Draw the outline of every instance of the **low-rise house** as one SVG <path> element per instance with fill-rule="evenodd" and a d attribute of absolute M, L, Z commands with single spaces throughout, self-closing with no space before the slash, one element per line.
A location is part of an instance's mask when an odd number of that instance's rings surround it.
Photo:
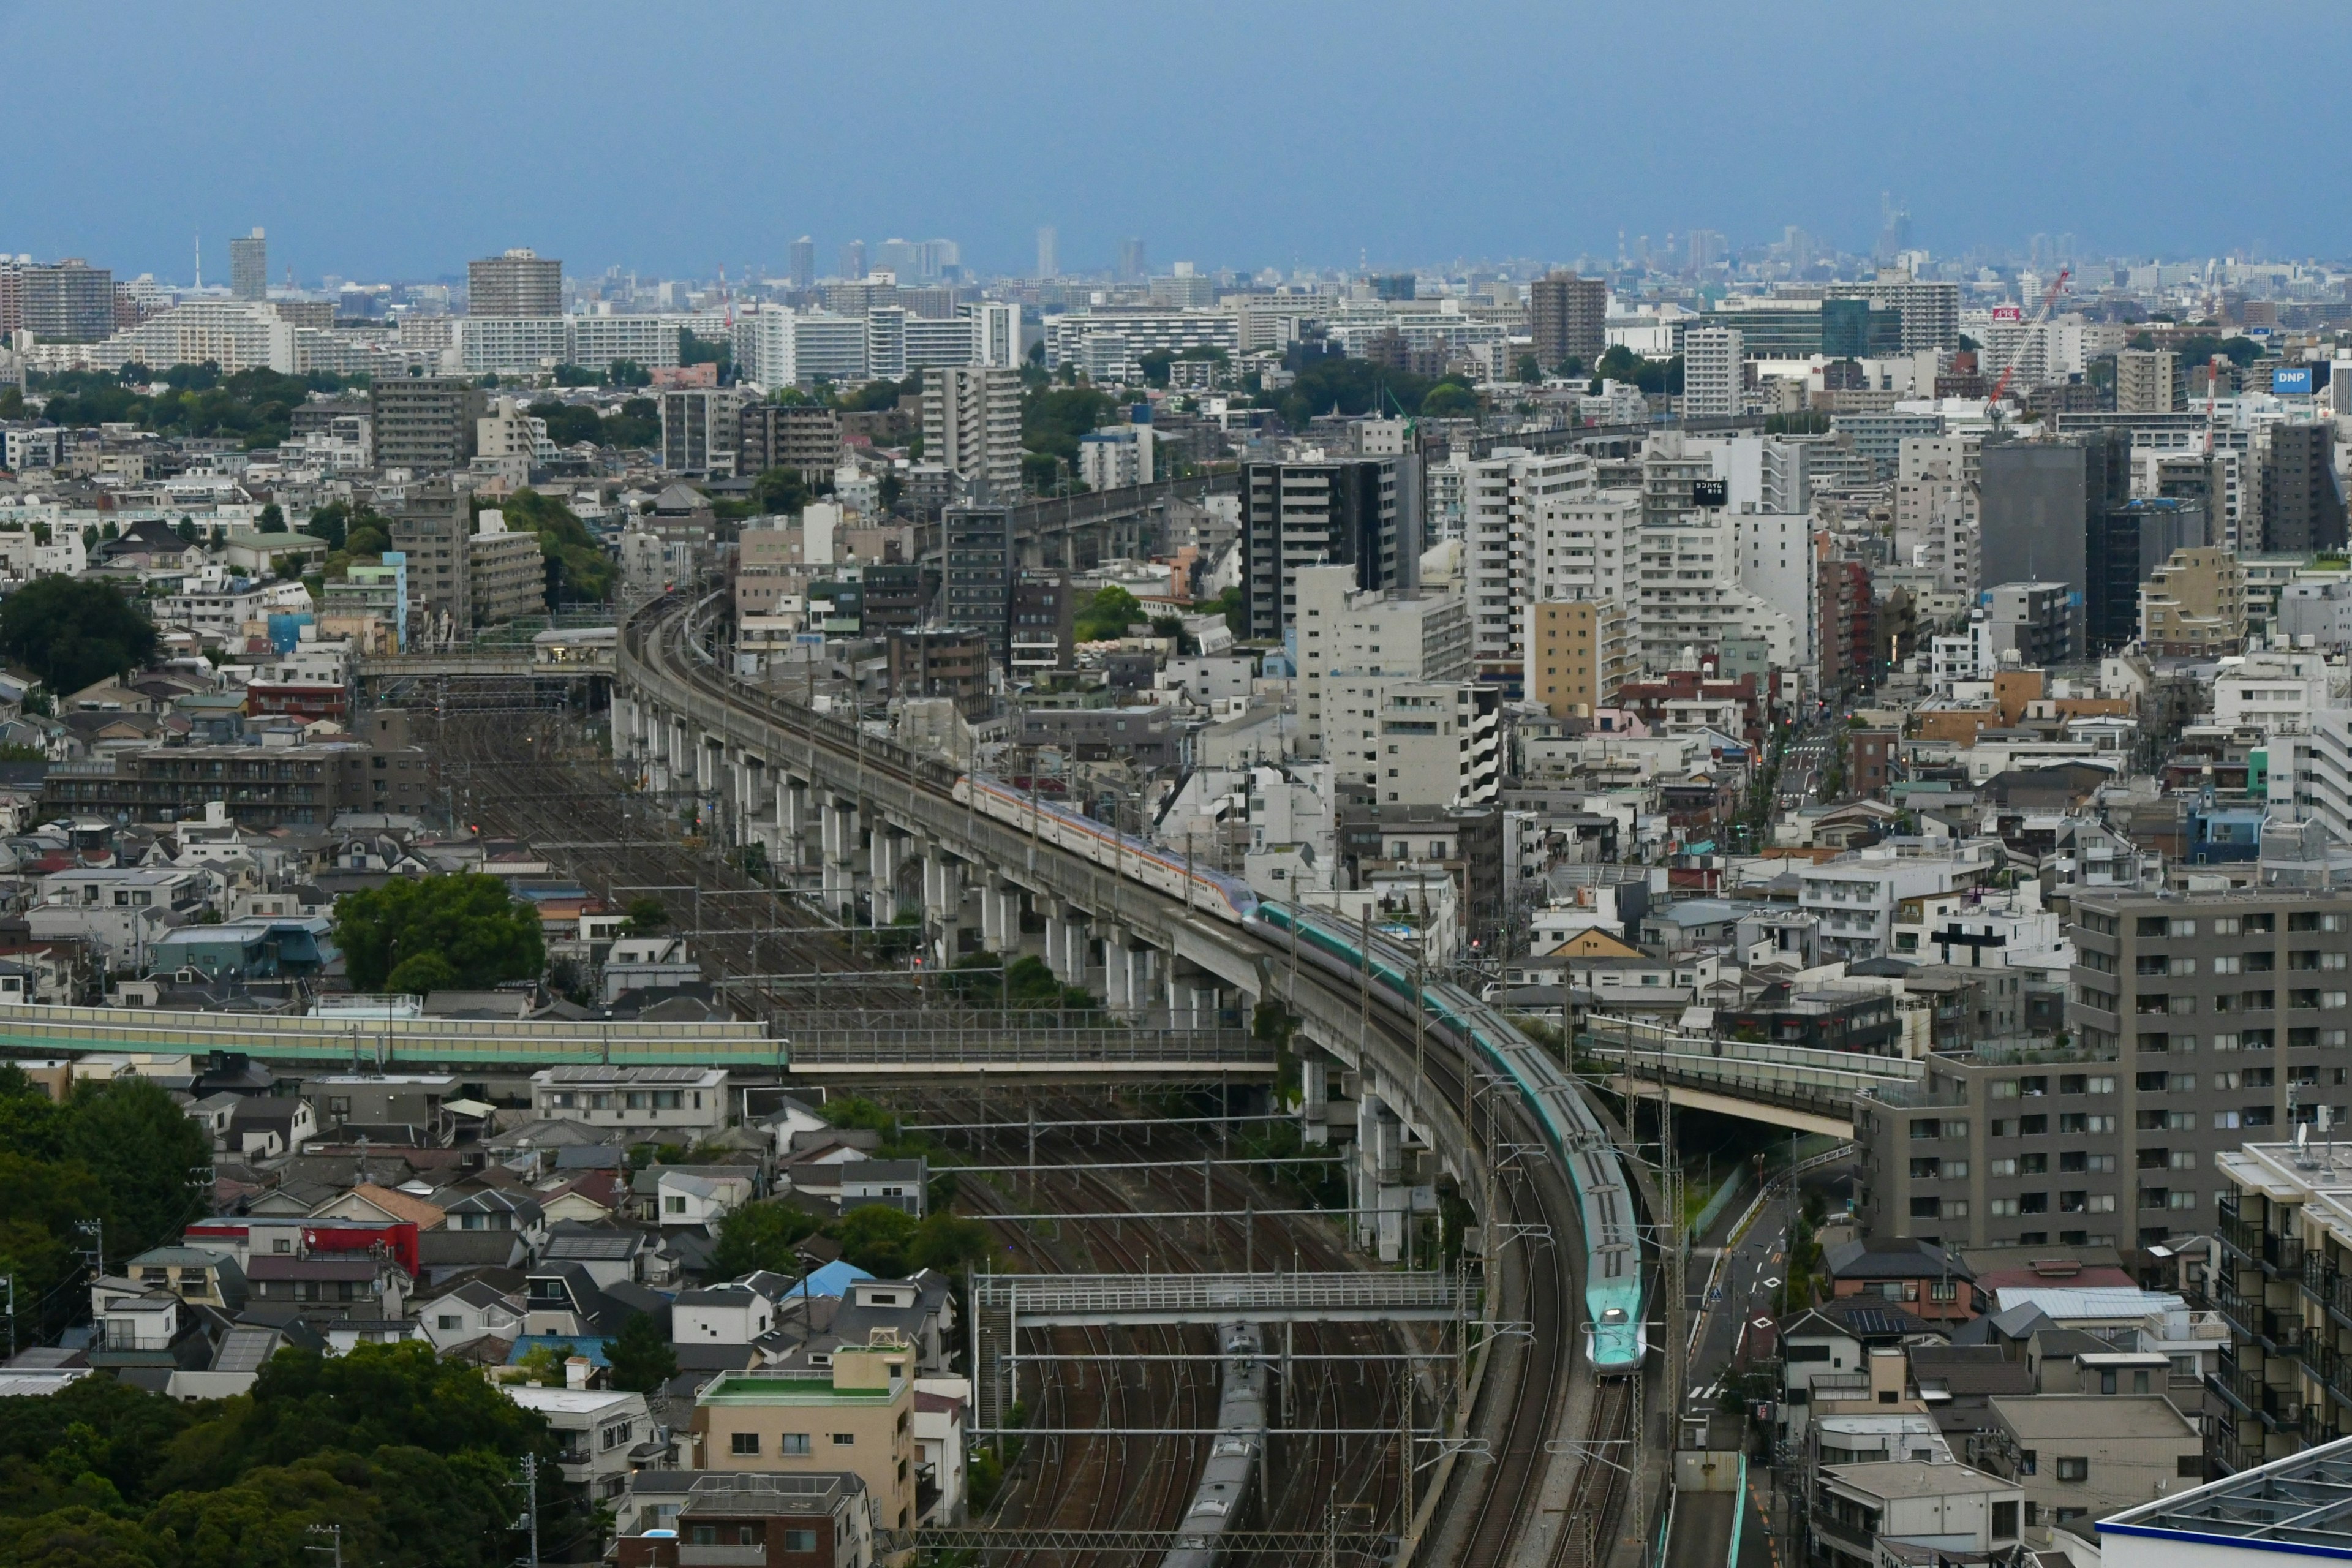
<path fill-rule="evenodd" d="M 559 1458 L 564 1481 L 577 1488 L 593 1503 L 616 1501 L 626 1489 L 632 1468 L 632 1451 L 651 1439 L 652 1423 L 642 1394 L 580 1387 L 551 1388 L 509 1383 L 500 1385 L 512 1402 L 544 1417 L 561 1444 Z"/>
<path fill-rule="evenodd" d="M 488 1336 L 510 1342 L 523 1335 L 525 1314 L 516 1297 L 478 1278 L 462 1281 L 434 1296 L 420 1298 L 415 1304 L 415 1313 L 426 1337 L 442 1351 Z"/>
<path fill-rule="evenodd" d="M 1965 1556 L 1980 1556 L 2021 1543 L 2022 1491 L 2015 1482 L 1958 1464 L 1907 1460 L 1822 1467 L 1814 1479 L 1809 1528 L 1813 1547 L 1812 1561 L 1831 1568 L 1879 1568 L 1882 1542 L 1899 1542 Z"/>
<path fill-rule="evenodd" d="M 1969 1265 L 1939 1247 L 1906 1239 L 1886 1243 L 1854 1239 L 1825 1247 L 1822 1258 L 1831 1277 L 1832 1295 L 1836 1298 L 1869 1297 L 1898 1303 L 1918 1318 L 1932 1322 L 1958 1322 L 1975 1316 L 1979 1309 Z"/>
<path fill-rule="evenodd" d="M 248 1097 L 230 1111 L 226 1152 L 248 1157 L 270 1158 L 282 1154 L 299 1153 L 318 1133 L 316 1115 L 310 1104 L 303 1100 Z"/>
<path fill-rule="evenodd" d="M 621 1511 L 624 1527 L 615 1545 L 618 1568 L 680 1568 L 684 1564 L 729 1564 L 738 1568 L 871 1568 L 876 1560 L 872 1511 L 862 1479 L 853 1471 L 783 1474 L 646 1471 L 635 1477 Z"/>
<path fill-rule="evenodd" d="M 729 1124 L 728 1074 L 725 1069 L 688 1067 L 627 1067 L 569 1066 L 540 1070 L 531 1076 L 532 1113 L 550 1121 L 574 1121 L 641 1141 L 659 1134 L 661 1141 L 682 1143 L 698 1142 L 724 1131 Z"/>
<path fill-rule="evenodd" d="M 125 1275 L 151 1291 L 167 1291 L 182 1300 L 235 1314 L 246 1306 L 249 1290 L 244 1271 L 231 1253 L 197 1247 L 164 1246 L 136 1254 L 125 1266 Z"/>
<path fill-rule="evenodd" d="M 2018 1483 L 2024 1493 L 2028 1540 L 2048 1541 L 2050 1531 L 2145 1503 L 2202 1480 L 2204 1443 L 2196 1426 L 2166 1396 L 2092 1394 L 1994 1399 L 1990 1404 L 1995 1420 L 1994 1440 L 1981 1447 L 1979 1462 Z"/>

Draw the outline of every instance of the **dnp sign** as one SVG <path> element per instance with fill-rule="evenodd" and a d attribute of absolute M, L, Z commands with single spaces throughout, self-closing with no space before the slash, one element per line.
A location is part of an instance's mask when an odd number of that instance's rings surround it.
<path fill-rule="evenodd" d="M 2274 368 L 2272 378 L 2272 393 L 2276 395 L 2311 395 L 2314 392 L 2314 377 L 2312 369 L 2308 365 L 2300 368 Z"/>

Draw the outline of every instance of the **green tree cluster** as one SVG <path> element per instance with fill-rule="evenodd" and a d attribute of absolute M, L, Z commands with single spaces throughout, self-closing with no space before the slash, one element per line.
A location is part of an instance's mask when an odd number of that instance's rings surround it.
<path fill-rule="evenodd" d="M 83 426 L 119 421 L 169 436 L 230 438 L 247 448 L 278 444 L 290 434 L 290 410 L 302 405 L 311 391 L 337 391 L 348 384 L 341 378 L 322 372 L 299 377 L 264 369 L 249 369 L 225 375 L 209 363 L 171 367 L 158 375 L 142 365 L 127 365 L 119 375 L 98 372 L 61 372 L 45 378 L 46 418 L 62 425 Z M 160 394 L 145 390 L 157 380 L 168 384 Z"/>
<path fill-rule="evenodd" d="M 538 977 L 544 963 L 543 940 L 536 910 L 514 899 L 500 878 L 468 873 L 416 878 L 398 878 L 380 888 L 347 894 L 335 904 L 333 933 L 352 985 L 357 991 L 417 994 L 449 988 L 481 989 L 505 981 Z"/>
<path fill-rule="evenodd" d="M 1139 602 L 1129 591 L 1116 584 L 1105 584 L 1079 607 L 1074 618 L 1074 636 L 1080 641 L 1112 640 L 1125 636 L 1127 626 L 1149 620 Z"/>
<path fill-rule="evenodd" d="M 1343 415 L 1399 414 L 1433 417 L 1454 417 L 1476 413 L 1481 405 L 1475 390 L 1456 377 L 1432 378 L 1377 365 L 1367 360 L 1334 354 L 1309 360 L 1298 369 L 1290 386 L 1258 396 L 1259 405 L 1276 409 L 1291 430 L 1303 430 L 1314 416 L 1336 413 Z"/>
<path fill-rule="evenodd" d="M 901 1278 L 925 1267 L 956 1277 L 991 1253 L 992 1246 L 985 1225 L 941 1208 L 919 1220 L 904 1210 L 887 1205 L 862 1205 L 834 1220 L 820 1223 L 813 1215 L 780 1200 L 745 1205 L 724 1218 L 709 1268 L 712 1278 L 731 1279 L 761 1268 L 794 1278 L 802 1272 L 794 1247 L 812 1235 L 821 1235 L 839 1244 L 844 1260 L 879 1278 Z"/>
<path fill-rule="evenodd" d="M 38 578 L 0 601 L 0 651 L 12 662 L 35 672 L 50 689 L 62 695 L 143 666 L 157 646 L 156 628 L 121 592 L 106 582 L 58 575 Z"/>
<path fill-rule="evenodd" d="M 1591 390 L 1597 394 L 1603 379 L 1632 384 L 1647 395 L 1680 394 L 1683 389 L 1683 359 L 1679 354 L 1664 361 L 1652 361 L 1620 344 L 1611 346 L 1595 363 Z"/>
<path fill-rule="evenodd" d="M 518 489 L 499 504 L 509 530 L 530 532 L 537 535 L 544 559 L 553 563 L 550 592 L 554 603 L 605 603 L 611 597 L 615 564 L 583 522 L 559 500 L 528 488 Z"/>
<path fill-rule="evenodd" d="M 0 1400 L 0 1568 L 317 1568 L 315 1526 L 341 1525 L 345 1561 L 396 1568 L 500 1568 L 515 1557 L 515 1464 L 527 1452 L 552 1473 L 561 1449 L 541 1417 L 519 1408 L 473 1369 L 438 1361 L 430 1345 L 362 1345 L 334 1359 L 289 1349 L 265 1367 L 251 1394 L 216 1403 L 180 1404 L 97 1375 L 48 1397 Z M 551 1555 L 595 1548 L 593 1518 L 559 1485 L 540 1489 L 541 1549 Z"/>
<path fill-rule="evenodd" d="M 1090 386 L 1051 386 L 1041 383 L 1025 389 L 1023 400 L 1023 443 L 1026 452 L 1056 459 L 1063 468 L 1076 468 L 1079 439 L 1102 425 L 1117 404 L 1113 397 Z"/>
<path fill-rule="evenodd" d="M 205 1209 L 204 1175 L 211 1162 L 210 1142 L 163 1089 L 142 1079 L 84 1084 L 64 1103 L 57 1103 L 13 1065 L 0 1065 L 0 1273 L 15 1276 L 20 1332 L 61 1326 L 74 1314 L 68 1287 L 82 1267 L 79 1255 L 93 1240 L 78 1227 L 90 1222 L 101 1227 L 108 1257 L 116 1262 L 175 1237 Z"/>
<path fill-rule="evenodd" d="M 1084 1011 L 1098 1006 L 1097 1000 L 1081 987 L 1063 984 L 1042 960 L 1029 954 L 1006 963 L 1002 955 L 982 952 L 961 958 L 945 976 L 950 994 L 973 1006 L 1041 1010 Z"/>
<path fill-rule="evenodd" d="M 594 407 L 546 397 L 529 405 L 529 413 L 545 423 L 550 439 L 558 446 L 568 447 L 584 442 L 614 448 L 656 447 L 660 439 L 658 403 L 648 397 L 626 398 L 616 412 L 600 416 Z"/>

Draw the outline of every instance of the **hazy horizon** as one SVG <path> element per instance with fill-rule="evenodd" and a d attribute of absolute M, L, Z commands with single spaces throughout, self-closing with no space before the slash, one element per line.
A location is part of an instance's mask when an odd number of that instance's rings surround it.
<path fill-rule="evenodd" d="M 1703 2 L 1599 13 L 1512 4 L 1447 12 L 1383 4 L 1117 13 L 1043 0 L 992 13 L 919 4 L 879 14 L 715 4 L 678 15 L 611 4 L 247 5 L 228 14 L 143 5 L 40 7 L 0 3 L 19 67 L 0 247 L 185 281 L 200 233 L 209 278 L 226 281 L 229 237 L 265 226 L 274 279 L 454 277 L 469 258 L 527 244 L 585 276 L 613 266 L 656 276 L 783 269 L 791 240 L 807 232 L 827 273 L 843 241 L 952 237 L 979 273 L 1030 272 L 1038 226 L 1056 226 L 1063 271 L 1108 267 L 1125 236 L 1143 237 L 1153 267 L 1435 266 L 1458 258 L 1565 259 L 1708 227 L 1746 247 L 1797 224 L 1838 250 L 1869 249 L 1885 191 L 1910 208 L 1915 242 L 1939 255 L 2021 248 L 2033 233 L 2074 235 L 2076 255 L 2352 254 L 2352 218 L 2328 199 L 2332 139 L 2304 133 L 2268 69 L 2277 58 L 2333 58 L 2352 37 L 2352 15 L 2305 3 L 2223 16 L 2178 4 L 2078 5 L 2061 14 L 2002 5 L 1956 15 L 1831 4 L 1797 14 Z"/>

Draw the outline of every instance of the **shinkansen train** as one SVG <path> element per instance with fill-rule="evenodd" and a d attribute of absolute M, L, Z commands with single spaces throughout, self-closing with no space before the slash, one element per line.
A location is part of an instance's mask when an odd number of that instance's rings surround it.
<path fill-rule="evenodd" d="M 1299 940 L 1349 970 L 1363 969 L 1404 1008 L 1416 1007 L 1515 1083 L 1563 1163 L 1580 1211 L 1585 1255 L 1587 1353 L 1597 1371 L 1608 1376 L 1635 1373 L 1646 1355 L 1639 1240 L 1631 1184 L 1622 1160 L 1573 1080 L 1553 1056 L 1513 1026 L 1490 1005 L 1449 983 L 1414 983 L 1412 964 L 1391 945 L 1375 935 L 1367 952 L 1358 927 L 1328 915 L 1261 901 L 1244 881 L 1202 868 L 1058 804 L 1040 800 L 992 779 L 965 773 L 955 781 L 954 796 L 976 812 L 1036 836 L 1041 841 L 1137 879 L 1202 913 L 1253 928 L 1268 942 L 1286 943 L 1295 926 Z"/>

